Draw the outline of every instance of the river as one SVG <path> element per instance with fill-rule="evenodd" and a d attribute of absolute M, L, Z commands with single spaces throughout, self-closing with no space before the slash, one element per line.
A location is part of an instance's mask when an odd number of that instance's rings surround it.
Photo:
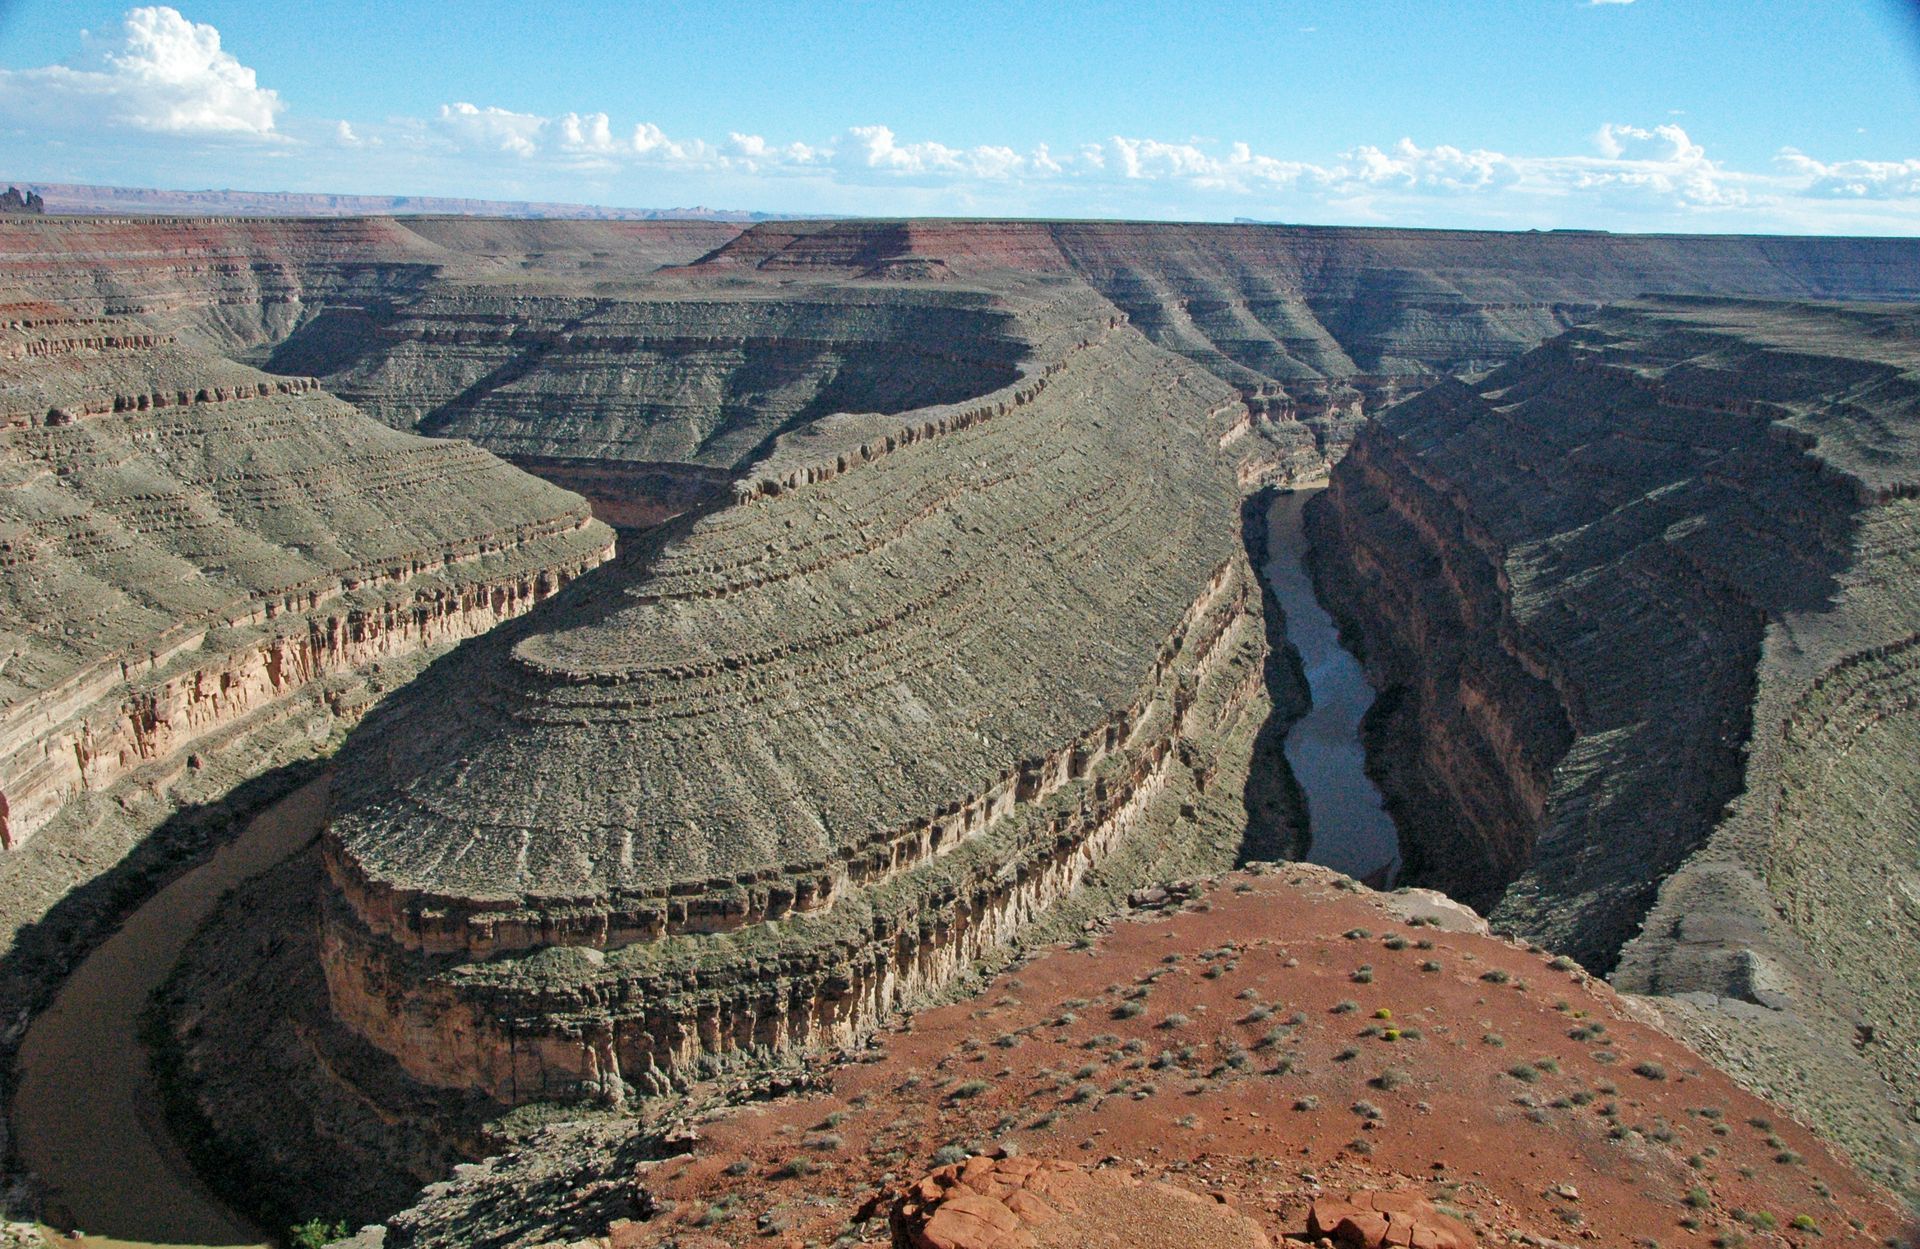
<path fill-rule="evenodd" d="M 193 1173 L 159 1119 L 138 1030 L 149 997 L 170 972 L 191 936 L 230 889 L 296 853 L 318 833 L 326 808 L 326 782 L 316 780 L 255 816 L 237 839 L 160 891 L 139 909 L 69 977 L 52 1005 L 35 1021 L 22 1046 L 14 1123 L 20 1155 L 44 1185 L 49 1213 L 64 1226 L 77 1223 L 94 1249 L 129 1249 L 154 1245 L 257 1246 L 265 1237 L 222 1205 Z M 1285 755 L 1308 800 L 1311 824 L 1310 860 L 1378 885 L 1390 885 L 1399 867 L 1397 832 L 1365 770 L 1359 728 L 1374 695 L 1356 659 L 1341 647 L 1333 621 L 1316 599 L 1306 567 L 1302 511 L 1313 491 L 1281 494 L 1269 512 L 1267 579 L 1286 614 L 1288 638 L 1301 654 L 1314 705 L 1286 737 Z"/>
<path fill-rule="evenodd" d="M 1311 839 L 1307 859 L 1380 887 L 1391 887 L 1400 867 L 1398 833 L 1366 771 L 1360 724 L 1375 695 L 1357 659 L 1341 646 L 1336 626 L 1315 595 L 1306 563 L 1308 545 L 1301 514 L 1317 491 L 1300 490 L 1279 495 L 1268 513 L 1268 563 L 1262 571 L 1285 613 L 1287 638 L 1300 653 L 1312 696 L 1312 710 L 1291 728 L 1284 746 L 1286 759 L 1307 798 Z"/>
<path fill-rule="evenodd" d="M 230 889 L 289 857 L 318 835 L 327 803 L 326 781 L 318 779 L 256 815 L 236 839 L 159 891 L 77 968 L 28 1032 L 20 1053 L 20 1081 L 13 1118 L 20 1157 L 41 1180 L 51 1221 L 87 1232 L 81 1243 L 101 1249 L 151 1245 L 260 1246 L 267 1238 L 225 1207 L 194 1174 L 161 1121 L 138 1029 L 151 993 L 166 979 L 190 938 Z"/>

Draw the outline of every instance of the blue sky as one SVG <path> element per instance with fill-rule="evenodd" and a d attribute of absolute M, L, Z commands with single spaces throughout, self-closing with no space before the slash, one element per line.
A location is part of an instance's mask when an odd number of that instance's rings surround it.
<path fill-rule="evenodd" d="M 195 2 L 146 9 L 84 0 L 0 0 L 0 176 L 48 181 L 579 201 L 651 208 L 696 204 L 790 212 L 1233 219 L 1436 226 L 1920 233 L 1920 23 L 1911 0 L 1522 0 L 1470 3 L 1297 0 L 1212 4 L 615 4 Z"/>

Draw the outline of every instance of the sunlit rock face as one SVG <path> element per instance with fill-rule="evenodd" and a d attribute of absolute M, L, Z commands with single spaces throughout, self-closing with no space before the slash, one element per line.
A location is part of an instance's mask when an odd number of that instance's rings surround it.
<path fill-rule="evenodd" d="M 612 535 L 577 497 L 521 473 L 479 449 L 389 430 L 319 390 L 312 379 L 268 376 L 126 317 L 85 317 L 51 305 L 18 306 L 0 333 L 0 595 L 6 651 L 0 670 L 0 841 L 18 848 L 79 794 L 107 790 L 136 771 L 184 767 L 188 752 L 279 703 L 367 665 L 479 633 L 551 593 L 611 553 Z"/>
<path fill-rule="evenodd" d="M 496 633 L 408 689 L 382 741 L 353 756 L 329 835 L 326 964 L 336 1015 L 423 1079 L 516 1101 L 589 1086 L 660 1088 L 698 1058 L 850 1042 L 896 1002 L 940 987 L 1031 921 L 1129 842 L 1217 841 L 1229 860 L 1247 821 L 1238 793 L 1266 697 L 1260 591 L 1244 553 L 1235 463 L 1220 444 L 1242 407 L 1219 380 L 1150 344 L 1090 294 L 1046 290 L 1000 301 L 1026 348 L 1014 380 L 951 405 L 814 422 L 741 476 L 727 506 L 658 531 L 561 608 Z"/>

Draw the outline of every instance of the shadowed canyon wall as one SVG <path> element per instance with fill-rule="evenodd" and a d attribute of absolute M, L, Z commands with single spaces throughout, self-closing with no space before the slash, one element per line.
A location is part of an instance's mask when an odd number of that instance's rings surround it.
<path fill-rule="evenodd" d="M 1885 1116 L 1858 1106 L 1920 1105 L 1920 1076 L 1908 1047 L 1883 1040 L 1920 982 L 1912 869 L 1920 839 L 1906 779 L 1916 721 L 1908 676 L 1917 602 L 1911 577 L 1920 468 L 1920 379 L 1916 313 L 1892 308 L 1672 300 L 1615 308 L 1475 383 L 1447 382 L 1390 410 L 1358 439 L 1311 516 L 1321 584 L 1387 692 L 1370 723 L 1373 766 L 1394 803 L 1417 875 L 1485 906 L 1502 923 L 1616 973 L 1623 987 L 1764 1006 L 1749 1033 L 1825 1020 L 1832 1038 L 1780 1040 L 1771 1079 L 1795 1083 L 1778 1054 L 1798 1050 L 1802 1104 L 1831 1076 L 1854 1087 L 1854 1111 L 1819 1110 L 1862 1150 L 1888 1155 Z"/>

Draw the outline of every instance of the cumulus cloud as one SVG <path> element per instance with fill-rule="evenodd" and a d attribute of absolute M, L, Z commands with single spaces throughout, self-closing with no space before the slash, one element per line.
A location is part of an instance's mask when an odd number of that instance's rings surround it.
<path fill-rule="evenodd" d="M 1920 199 L 1920 158 L 1897 161 L 1854 160 L 1826 163 L 1809 157 L 1795 149 L 1786 148 L 1779 155 L 1776 162 L 1788 176 L 1798 181 L 1804 194 L 1823 198 L 1861 200 Z"/>
<path fill-rule="evenodd" d="M 234 147 L 205 152 L 208 139 L 243 140 L 264 160 L 302 143 L 357 177 L 426 178 L 448 188 L 474 184 L 556 187 L 571 177 L 585 196 L 702 194 L 755 195 L 782 182 L 794 192 L 773 192 L 794 208 L 807 201 L 860 211 L 980 211 L 1288 216 L 1426 224 L 1609 225 L 1638 228 L 1781 228 L 1920 231 L 1920 159 L 1828 160 L 1787 148 L 1765 167 L 1740 169 L 1716 158 L 1670 114 L 1660 125 L 1606 122 L 1583 150 L 1527 154 L 1403 138 L 1305 158 L 1261 150 L 1251 142 L 1138 134 L 1019 147 L 998 143 L 953 144 L 876 122 L 798 139 L 737 130 L 714 142 L 600 111 L 533 113 L 460 99 L 423 118 L 286 120 L 281 98 L 222 44 L 219 31 L 168 6 L 130 8 L 113 27 L 85 35 L 81 53 L 69 63 L 0 71 L 0 129 L 74 150 L 77 140 L 146 151 L 170 136 L 226 171 L 237 169 Z"/>
<path fill-rule="evenodd" d="M 1563 220 L 1587 207 L 1602 214 L 1679 222 L 1690 215 L 1773 211 L 1791 203 L 1856 200 L 1899 201 L 1920 197 L 1920 161 L 1823 163 L 1789 148 L 1770 171 L 1743 171 L 1727 167 L 1674 120 L 1648 126 L 1609 122 L 1593 133 L 1589 151 L 1540 156 L 1403 139 L 1389 145 L 1362 145 L 1318 162 L 1263 154 L 1249 143 L 1120 135 L 1074 147 L 955 146 L 929 139 L 903 137 L 884 124 L 855 126 L 817 142 L 776 143 L 759 134 L 731 132 L 722 143 L 676 137 L 645 121 L 622 134 L 603 112 L 548 118 L 462 103 L 441 109 L 441 130 L 465 149 L 595 168 L 654 166 L 688 171 L 810 178 L 851 188 L 937 188 L 957 196 L 1015 191 L 1067 201 L 1078 195 L 1177 194 L 1340 206 L 1381 219 L 1415 219 L 1432 205 L 1504 220 Z"/>
<path fill-rule="evenodd" d="M 468 149 L 506 153 L 524 158 L 531 157 L 540 150 L 539 140 L 551 122 L 534 114 L 520 113 L 492 106 L 480 107 L 464 101 L 441 106 L 438 117 L 439 128 L 456 146 Z"/>
<path fill-rule="evenodd" d="M 191 22 L 169 6 L 131 8 L 114 29 L 85 35 L 83 56 L 75 63 L 0 72 L 0 120 L 31 126 L 83 131 L 126 130 L 156 134 L 260 139 L 275 137 L 275 120 L 284 106 L 275 91 L 259 86 L 255 72 L 222 48 L 220 34 L 212 25 Z"/>

